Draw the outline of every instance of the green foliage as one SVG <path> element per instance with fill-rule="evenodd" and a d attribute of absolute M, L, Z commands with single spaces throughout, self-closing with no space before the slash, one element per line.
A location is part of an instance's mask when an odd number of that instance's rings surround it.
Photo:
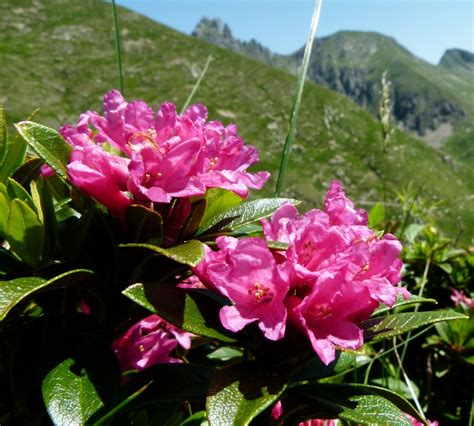
<path fill-rule="evenodd" d="M 414 330 L 420 327 L 443 321 L 467 318 L 465 315 L 451 311 L 429 311 L 423 312 L 403 313 L 371 318 L 361 323 L 361 327 L 364 331 L 366 341 L 375 341 L 385 339 Z"/>
<path fill-rule="evenodd" d="M 98 393 L 86 372 L 81 370 L 75 372 L 72 369 L 74 362 L 72 359 L 68 359 L 63 362 L 51 370 L 45 378 L 42 385 L 42 392 L 46 407 L 52 421 L 56 424 L 74 424 L 76 423 L 85 424 L 94 413 L 104 405 Z"/>
<path fill-rule="evenodd" d="M 291 199 L 279 198 L 273 198 L 271 199 L 262 199 L 244 202 L 234 207 L 228 209 L 211 217 L 199 227 L 196 235 L 206 234 L 236 230 L 237 229 L 258 221 L 269 216 L 281 206 L 285 203 L 290 203 L 294 205 L 298 205 L 299 201 Z"/>
<path fill-rule="evenodd" d="M 21 136 L 40 157 L 62 178 L 66 181 L 68 177 L 66 168 L 72 148 L 61 136 L 56 130 L 31 122 L 26 121 L 15 124 L 17 130 Z"/>
<path fill-rule="evenodd" d="M 247 425 L 259 414 L 268 407 L 276 402 L 285 389 L 285 377 L 280 373 L 269 371 L 262 365 L 251 363 L 240 363 L 240 364 L 217 370 L 211 381 L 206 406 L 210 425 L 230 424 Z"/>

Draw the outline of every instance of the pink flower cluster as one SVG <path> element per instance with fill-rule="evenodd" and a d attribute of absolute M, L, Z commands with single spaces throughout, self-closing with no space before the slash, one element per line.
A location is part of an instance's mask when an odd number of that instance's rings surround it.
<path fill-rule="evenodd" d="M 155 116 L 153 110 L 143 101 L 126 102 L 118 91 L 112 90 L 104 96 L 104 116 L 89 111 L 81 115 L 76 126 L 66 125 L 60 129 L 60 133 L 73 148 L 68 170 L 72 183 L 81 190 L 89 194 L 115 214 L 120 216 L 131 203 L 169 203 L 173 197 L 184 198 L 204 194 L 207 188 L 219 187 L 232 191 L 245 198 L 249 188 L 261 189 L 269 176 L 269 172 L 247 173 L 247 168 L 258 161 L 258 151 L 253 147 L 245 144 L 238 135 L 235 124 L 225 127 L 218 121 L 207 122 L 208 109 L 199 104 L 189 107 L 183 115 L 177 114 L 175 106 L 171 103 L 163 103 Z"/>
<path fill-rule="evenodd" d="M 134 325 L 123 335 L 112 343 L 112 349 L 116 355 L 120 363 L 120 367 L 122 371 L 131 370 L 141 370 L 159 363 L 179 363 L 183 361 L 170 357 L 170 353 L 179 345 L 185 349 L 191 348 L 191 340 L 192 334 L 184 331 L 178 328 L 164 320 L 157 315 L 153 314 L 145 318 Z"/>
<path fill-rule="evenodd" d="M 391 307 L 400 293 L 406 298 L 410 296 L 406 289 L 395 286 L 399 282 L 402 263 L 399 257 L 402 248 L 400 242 L 389 233 L 380 239 L 367 226 L 367 214 L 362 210 L 355 210 L 353 204 L 345 195 L 340 182 L 334 181 L 326 195 L 324 211 L 312 210 L 300 216 L 294 206 L 286 204 L 274 213 L 271 219 L 262 221 L 263 228 L 266 240 L 284 242 L 288 244 L 286 251 L 271 251 L 265 240 L 258 238 L 244 238 L 239 240 L 231 237 L 217 237 L 218 251 L 207 250 L 203 260 L 193 271 L 204 286 L 219 292 L 231 300 L 232 305 L 223 307 L 220 312 L 220 319 L 226 329 L 236 332 L 255 321 L 268 339 L 277 340 L 285 336 L 287 325 L 306 334 L 315 351 L 324 363 L 328 364 L 334 360 L 336 349 L 341 348 L 355 350 L 363 345 L 363 333 L 358 324 L 369 317 L 381 302 Z"/>

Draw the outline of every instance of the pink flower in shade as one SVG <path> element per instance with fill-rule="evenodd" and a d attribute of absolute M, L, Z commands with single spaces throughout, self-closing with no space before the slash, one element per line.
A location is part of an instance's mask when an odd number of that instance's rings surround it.
<path fill-rule="evenodd" d="M 454 302 L 455 306 L 461 306 L 464 308 L 470 309 L 474 309 L 474 298 L 469 298 L 463 291 L 459 291 L 455 289 L 452 289 L 452 294 L 450 297 L 453 302 Z"/>
<path fill-rule="evenodd" d="M 346 282 L 341 273 L 335 274 L 326 271 L 318 279 L 317 285 L 314 285 L 310 293 L 302 299 L 296 296 L 290 296 L 287 300 L 290 321 L 307 335 L 316 353 L 326 365 L 334 360 L 336 347 L 354 350 L 360 348 L 363 344 L 363 331 L 356 325 L 369 317 L 378 305 L 371 297 L 369 290 L 365 287 L 351 282 Z"/>
<path fill-rule="evenodd" d="M 67 167 L 69 175 L 74 186 L 93 197 L 99 202 L 109 208 L 112 213 L 118 215 L 122 215 L 126 209 L 132 202 L 126 193 L 126 182 L 128 178 L 128 166 L 129 160 L 110 154 L 94 144 L 83 148 L 78 148 L 72 153 L 70 162 Z"/>
<path fill-rule="evenodd" d="M 284 303 L 289 287 L 289 277 L 284 265 L 278 265 L 264 241 L 259 238 L 245 238 L 240 240 L 230 237 L 220 237 L 216 239 L 220 252 L 215 256 L 212 251 L 207 253 L 202 265 L 198 266 L 194 271 L 204 283 L 209 282 L 233 303 L 231 306 L 224 306 L 220 312 L 220 318 L 223 325 L 226 329 L 236 332 L 242 329 L 247 325 L 256 321 L 266 337 L 271 340 L 278 340 L 284 336 L 287 313 Z"/>
<path fill-rule="evenodd" d="M 154 314 L 147 317 L 134 325 L 122 336 L 113 342 L 112 348 L 120 363 L 121 370 L 124 371 L 132 369 L 141 370 L 159 363 L 178 363 L 183 362 L 176 358 L 171 358 L 170 353 L 179 345 L 186 349 L 191 348 L 191 340 L 192 334 L 183 331 Z"/>
<path fill-rule="evenodd" d="M 410 415 L 405 413 L 405 415 L 412 424 L 414 426 L 423 426 L 424 424 L 416 419 Z M 438 421 L 434 421 L 426 420 L 428 424 L 428 426 L 439 426 L 439 422 Z"/>

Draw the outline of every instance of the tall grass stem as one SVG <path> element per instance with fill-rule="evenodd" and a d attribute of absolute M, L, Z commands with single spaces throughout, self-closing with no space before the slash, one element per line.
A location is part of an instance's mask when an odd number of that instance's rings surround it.
<path fill-rule="evenodd" d="M 416 406 L 420 414 L 425 421 L 426 419 L 421 406 L 412 385 L 408 376 L 404 368 L 403 367 L 402 360 L 401 360 L 397 350 L 396 342 L 396 338 L 394 336 L 393 340 L 393 344 L 394 352 L 400 371 L 401 370 L 405 383 Z"/>
<path fill-rule="evenodd" d="M 113 16 L 115 35 L 115 42 L 116 60 L 119 78 L 119 85 L 122 96 L 124 93 L 124 89 L 123 70 L 122 66 L 121 45 L 121 39 L 119 23 L 116 5 L 115 0 L 112 0 L 112 6 Z"/>
<path fill-rule="evenodd" d="M 192 100 L 202 81 L 207 71 L 209 66 L 213 59 L 212 55 L 209 55 L 206 63 L 199 77 L 194 86 L 185 103 L 182 108 L 181 113 L 182 114 L 184 113 L 192 101 Z"/>
<path fill-rule="evenodd" d="M 286 138 L 281 160 L 275 191 L 275 198 L 280 195 L 283 185 L 292 145 L 295 138 L 297 126 L 297 122 L 302 96 L 312 50 L 313 42 L 319 22 L 322 4 L 322 0 L 316 0 L 311 22 L 311 24 L 305 49 L 301 68 L 299 74 L 291 112 L 288 132 Z"/>

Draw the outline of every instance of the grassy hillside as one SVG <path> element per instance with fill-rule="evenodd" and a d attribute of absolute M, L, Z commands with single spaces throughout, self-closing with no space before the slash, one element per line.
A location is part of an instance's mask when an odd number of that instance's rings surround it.
<path fill-rule="evenodd" d="M 467 184 L 458 177 L 455 165 L 445 160 L 443 156 L 420 141 L 398 131 L 394 135 L 387 157 L 383 160 L 380 126 L 371 116 L 348 99 L 320 86 L 309 83 L 306 87 L 301 111 L 299 131 L 287 179 L 286 194 L 304 199 L 306 206 L 321 206 L 323 194 L 332 178 L 338 178 L 343 181 L 350 196 L 367 208 L 380 199 L 385 180 L 390 198 L 412 182 L 415 188 L 423 187 L 423 195 L 431 199 L 446 200 L 445 205 L 435 213 L 445 231 L 455 235 L 460 220 L 465 224 L 467 237 L 474 235 L 474 201 L 465 195 L 469 193 Z M 0 5 L 0 95 L 11 121 L 23 120 L 37 107 L 41 108 L 35 120 L 54 126 L 75 120 L 81 111 L 88 109 L 100 110 L 102 94 L 117 86 L 113 33 L 110 5 L 95 0 L 4 0 Z M 285 136 L 296 78 L 285 72 L 176 32 L 135 13 L 120 8 L 126 98 L 143 98 L 155 107 L 165 100 L 171 100 L 179 106 L 184 103 L 209 54 L 215 58 L 195 98 L 208 106 L 211 118 L 236 123 L 247 142 L 258 146 L 261 154 L 261 168 L 276 172 Z M 275 174 L 263 193 L 270 195 L 274 186 Z"/>

